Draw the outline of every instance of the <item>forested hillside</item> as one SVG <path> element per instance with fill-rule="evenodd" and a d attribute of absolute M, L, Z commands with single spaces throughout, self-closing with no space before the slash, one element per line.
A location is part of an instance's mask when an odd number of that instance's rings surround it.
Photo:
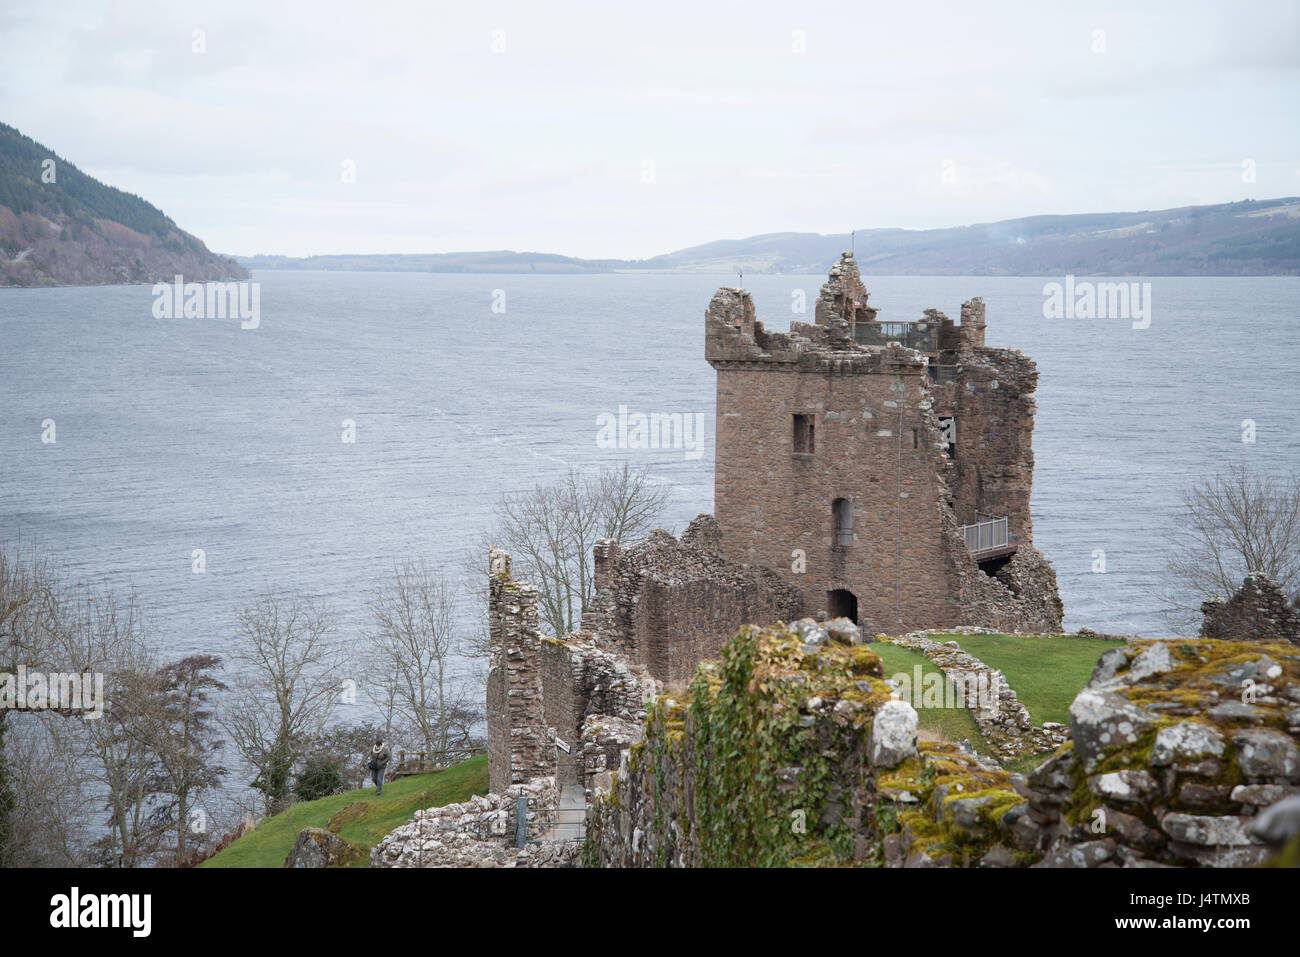
<path fill-rule="evenodd" d="M 212 254 L 200 240 L 179 228 L 167 215 L 140 197 L 104 184 L 12 127 L 0 123 L 0 286 L 85 285 L 170 281 L 177 273 L 192 281 L 244 278 L 247 272 L 230 258 Z"/>

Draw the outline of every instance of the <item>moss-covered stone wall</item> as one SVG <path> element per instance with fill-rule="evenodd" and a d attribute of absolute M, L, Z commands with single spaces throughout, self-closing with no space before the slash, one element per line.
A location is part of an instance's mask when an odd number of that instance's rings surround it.
<path fill-rule="evenodd" d="M 1107 651 L 1072 707 L 1071 739 L 1026 776 L 961 746 L 941 743 L 893 751 L 879 743 L 899 730 L 883 726 L 897 719 L 878 656 L 868 646 L 813 639 L 797 625 L 742 629 L 723 649 L 720 661 L 701 664 L 686 696 L 657 698 L 650 709 L 644 741 L 626 751 L 618 773 L 606 773 L 589 812 L 583 860 L 587 866 L 1245 866 L 1274 860 L 1264 812 L 1300 792 L 1300 655 L 1294 646 L 1222 641 L 1138 641 Z"/>
<path fill-rule="evenodd" d="M 645 740 L 629 749 L 620 769 L 589 810 L 585 862 L 605 866 L 777 866 L 810 863 L 847 863 L 862 856 L 877 835 L 869 746 L 873 717 L 890 696 L 879 657 L 868 646 L 808 641 L 792 628 L 777 626 L 765 629 L 745 627 L 723 648 L 721 660 L 700 665 L 686 696 L 657 698 L 647 720 Z"/>

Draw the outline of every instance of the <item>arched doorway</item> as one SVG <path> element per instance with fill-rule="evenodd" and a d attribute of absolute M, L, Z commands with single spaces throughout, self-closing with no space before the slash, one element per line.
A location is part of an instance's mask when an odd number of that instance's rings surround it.
<path fill-rule="evenodd" d="M 858 624 L 858 602 L 856 597 L 851 591 L 844 589 L 828 590 L 827 613 L 828 619 L 844 617 Z"/>

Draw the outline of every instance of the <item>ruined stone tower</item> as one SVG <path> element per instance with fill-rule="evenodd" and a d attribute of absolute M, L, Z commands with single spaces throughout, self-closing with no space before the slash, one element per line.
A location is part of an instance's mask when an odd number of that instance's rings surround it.
<path fill-rule="evenodd" d="M 1037 367 L 1019 351 L 986 347 L 984 303 L 977 298 L 962 305 L 960 325 L 932 309 L 916 322 L 878 323 L 852 254 L 845 252 L 815 302 L 815 324 L 794 322 L 789 333 L 768 332 L 756 318 L 752 298 L 744 289 L 719 288 L 706 311 L 706 357 L 717 372 L 715 514 L 727 558 L 774 569 L 800 590 L 806 614 L 848 615 L 869 630 L 890 631 L 971 624 L 1008 630 L 1057 631 L 1063 614 L 1053 569 L 1033 546 L 1029 505 L 1033 467 L 1032 436 Z"/>
<path fill-rule="evenodd" d="M 536 588 L 528 583 L 515 581 L 511 575 L 510 558 L 503 550 L 491 549 L 489 559 L 489 623 L 490 657 L 487 697 L 489 768 L 490 789 L 502 793 L 507 787 L 554 773 L 553 747 L 547 736 L 544 712 Z"/>

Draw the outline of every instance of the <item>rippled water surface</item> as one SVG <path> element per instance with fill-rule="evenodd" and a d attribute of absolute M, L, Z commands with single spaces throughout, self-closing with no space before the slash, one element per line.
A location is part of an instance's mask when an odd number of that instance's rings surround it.
<path fill-rule="evenodd" d="M 149 286 L 0 291 L 0 536 L 42 544 L 79 578 L 136 590 L 173 654 L 223 650 L 234 635 L 235 606 L 273 585 L 322 597 L 335 609 L 345 635 L 361 634 L 365 598 L 399 557 L 421 556 L 434 563 L 459 563 L 501 493 L 555 476 L 569 465 L 591 469 L 629 459 L 673 487 L 668 525 L 679 531 L 696 513 L 712 511 L 714 374 L 703 358 L 703 310 L 722 277 L 609 275 L 577 277 L 261 272 L 261 326 L 247 331 L 231 320 L 154 319 Z M 1040 368 L 1033 505 L 1036 542 L 1057 568 L 1068 627 L 1154 634 L 1168 629 L 1149 593 L 1161 580 L 1169 531 L 1177 521 L 1177 489 L 1241 458 L 1272 470 L 1299 468 L 1300 279 L 1153 279 L 1151 328 L 1137 331 L 1127 320 L 1044 320 L 1042 278 L 867 277 L 867 285 L 885 320 L 915 319 L 929 305 L 956 316 L 962 299 L 981 294 L 988 304 L 988 344 L 1022 349 Z M 622 406 L 646 412 L 704 412 L 707 424 L 704 453 L 598 449 L 595 418 Z M 796 288 L 813 300 L 822 277 L 754 277 L 747 280 L 768 327 L 786 329 Z M 1257 422 L 1256 444 L 1241 442 L 1242 420 Z M 206 574 L 191 573 L 191 552 L 206 551 Z M 56 420 L 57 443 L 40 442 L 45 419 Z M 356 422 L 356 444 L 341 442 L 343 419 Z M 1106 573 L 1091 572 L 1096 548 L 1106 551 Z M 504 290 L 505 313 L 492 312 L 494 290 Z"/>

